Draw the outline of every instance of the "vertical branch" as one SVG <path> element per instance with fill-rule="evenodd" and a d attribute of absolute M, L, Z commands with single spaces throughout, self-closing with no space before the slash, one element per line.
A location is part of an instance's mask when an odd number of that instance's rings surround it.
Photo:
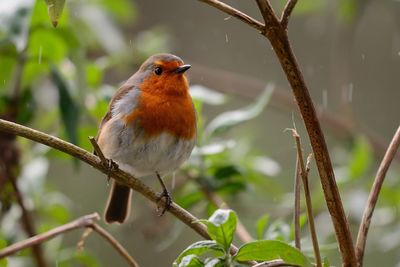
<path fill-rule="evenodd" d="M 308 182 L 308 178 L 309 168 L 308 169 L 309 157 L 307 161 L 307 165 L 305 164 L 303 156 L 300 138 L 298 134 L 295 129 L 292 129 L 292 133 L 294 138 L 295 138 L 297 150 L 297 156 L 299 164 L 300 174 L 303 183 L 306 203 L 307 215 L 309 224 L 309 228 L 312 240 L 315 258 L 317 267 L 322 267 L 322 263 L 316 231 L 312 208 L 311 195 Z"/>
<path fill-rule="evenodd" d="M 363 265 L 363 258 L 365 250 L 366 241 L 371 221 L 372 216 L 379 196 L 380 191 L 386 175 L 388 169 L 392 161 L 393 160 L 400 145 L 400 125 L 395 134 L 378 169 L 364 212 L 358 233 L 356 245 L 356 254 L 358 263 L 358 267 Z"/>
<path fill-rule="evenodd" d="M 301 249 L 300 222 L 300 198 L 301 180 L 299 160 L 299 159 L 297 154 L 296 160 L 294 186 L 294 212 L 293 221 L 294 229 L 295 247 L 299 249 L 300 250 Z"/>

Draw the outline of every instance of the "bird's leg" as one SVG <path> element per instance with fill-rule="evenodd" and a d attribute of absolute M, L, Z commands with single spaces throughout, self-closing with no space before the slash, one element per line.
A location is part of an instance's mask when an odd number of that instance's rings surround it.
<path fill-rule="evenodd" d="M 169 192 L 166 187 L 161 177 L 157 171 L 156 174 L 156 175 L 161 185 L 163 190 L 160 194 L 160 195 L 157 200 L 158 203 L 162 198 L 165 198 L 165 205 L 162 211 L 159 215 L 160 216 L 162 216 L 171 205 L 172 203 L 172 199 Z"/>
<path fill-rule="evenodd" d="M 108 185 L 111 178 L 111 173 L 119 168 L 118 164 L 114 161 L 111 159 L 107 159 L 106 157 L 106 162 L 108 170 L 107 173 L 107 181 Z"/>

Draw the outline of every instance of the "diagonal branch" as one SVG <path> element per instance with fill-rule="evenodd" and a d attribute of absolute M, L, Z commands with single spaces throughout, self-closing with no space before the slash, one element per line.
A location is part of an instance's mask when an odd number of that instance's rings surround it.
<path fill-rule="evenodd" d="M 281 23 L 282 27 L 286 29 L 287 28 L 290 16 L 297 2 L 297 0 L 288 0 L 284 9 L 281 16 Z"/>
<path fill-rule="evenodd" d="M 245 23 L 261 32 L 263 32 L 265 27 L 262 23 L 242 12 L 220 1 L 216 0 L 199 0 L 197 1 L 203 2 L 212 6 L 216 8 L 225 13 L 237 18 Z"/>
<path fill-rule="evenodd" d="M 128 173 L 118 168 L 113 168 L 110 170 L 109 166 L 105 166 L 99 157 L 79 147 L 55 137 L 19 124 L 0 119 L 0 130 L 6 132 L 26 138 L 43 144 L 68 154 L 86 163 L 97 169 L 107 175 L 111 175 L 115 180 L 122 184 L 127 186 L 136 191 L 154 203 L 165 204 L 165 199 L 159 200 L 159 195 L 141 181 Z M 181 221 L 200 235 L 206 239 L 210 239 L 205 227 L 203 224 L 196 223 L 199 219 L 175 203 L 172 203 L 168 211 Z M 233 244 L 230 249 L 233 255 L 237 250 L 237 249 Z"/>
<path fill-rule="evenodd" d="M 388 169 L 395 156 L 398 149 L 400 145 L 400 126 L 399 126 L 391 142 L 381 163 L 378 170 L 365 208 L 360 226 L 358 233 L 356 245 L 356 254 L 358 263 L 358 267 L 363 265 L 363 258 L 365 250 L 366 241 L 371 221 L 372 216 L 379 196 L 380 191 L 386 175 Z"/>

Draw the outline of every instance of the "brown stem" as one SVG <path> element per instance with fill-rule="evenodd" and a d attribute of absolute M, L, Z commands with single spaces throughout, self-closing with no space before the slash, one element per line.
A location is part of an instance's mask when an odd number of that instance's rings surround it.
<path fill-rule="evenodd" d="M 13 244 L 1 250 L 0 251 L 0 258 L 2 258 L 13 254 L 25 248 L 33 246 L 42 243 L 59 235 L 66 232 L 79 228 L 87 227 L 93 224 L 94 220 L 97 220 L 101 217 L 96 213 L 91 214 L 83 216 L 71 222 L 55 228 L 44 233 L 40 234 L 34 236 L 19 242 Z"/>
<path fill-rule="evenodd" d="M 376 175 L 374 181 L 363 215 L 358 233 L 356 245 L 356 254 L 358 263 L 358 267 L 363 265 L 363 259 L 368 232 L 370 226 L 371 220 L 379 195 L 380 191 L 386 175 L 388 169 L 395 156 L 396 153 L 400 145 L 400 128 L 399 126 L 393 138 L 379 167 Z"/>
<path fill-rule="evenodd" d="M 297 2 L 297 0 L 288 0 L 284 9 L 282 13 L 281 20 L 280 19 L 282 27 L 286 29 L 287 28 L 290 16 Z"/>
<path fill-rule="evenodd" d="M 68 154 L 90 165 L 107 175 L 111 175 L 115 180 L 122 184 L 127 186 L 136 191 L 154 203 L 165 204 L 165 199 L 159 200 L 157 193 L 138 179 L 128 173 L 123 171 L 118 168 L 113 168 L 110 170 L 109 166 L 105 166 L 99 157 L 79 147 L 55 137 L 33 129 L 14 123 L 0 119 L 0 130 L 26 138 L 43 144 Z M 207 239 L 211 239 L 208 234 L 204 225 L 197 223 L 199 219 L 175 203 L 172 203 L 168 211 L 181 221 L 200 235 Z M 233 244 L 230 249 L 232 254 L 236 253 L 237 249 Z"/>
<path fill-rule="evenodd" d="M 357 265 L 352 238 L 336 182 L 332 165 L 323 133 L 308 89 L 303 76 L 293 52 L 288 38 L 286 28 L 283 27 L 273 11 L 271 6 L 267 0 L 256 0 L 265 22 L 265 27 L 261 32 L 270 42 L 277 56 L 291 86 L 307 130 L 315 158 L 328 209 L 331 216 L 339 246 L 343 262 L 343 266 L 355 266 Z M 200 0 L 213 6 L 210 2 L 215 2 L 208 0 Z M 226 13 L 227 9 L 218 8 Z"/>
<path fill-rule="evenodd" d="M 301 250 L 301 246 L 300 217 L 300 200 L 301 180 L 299 160 L 298 155 L 296 159 L 296 160 L 294 186 L 294 214 L 293 219 L 294 229 L 295 247 Z"/>
<path fill-rule="evenodd" d="M 295 138 L 297 150 L 297 157 L 299 162 L 300 174 L 303 184 L 305 196 L 307 213 L 308 220 L 309 224 L 309 228 L 313 245 L 313 248 L 317 267 L 322 267 L 322 262 L 320 254 L 319 246 L 315 226 L 312 207 L 311 196 L 310 189 L 309 191 L 308 176 L 309 170 L 305 163 L 304 161 L 301 143 L 300 137 L 296 130 L 292 128 L 292 133 L 294 138 Z M 307 166 L 309 165 L 309 158 L 307 161 Z"/>

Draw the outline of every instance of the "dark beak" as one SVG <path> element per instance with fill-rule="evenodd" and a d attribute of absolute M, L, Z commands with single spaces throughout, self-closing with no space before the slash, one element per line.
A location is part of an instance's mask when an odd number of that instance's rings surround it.
<path fill-rule="evenodd" d="M 177 68 L 177 70 L 176 68 L 174 72 L 177 73 L 183 73 L 188 70 L 191 66 L 192 65 L 187 64 L 185 65 L 183 65 Z"/>

